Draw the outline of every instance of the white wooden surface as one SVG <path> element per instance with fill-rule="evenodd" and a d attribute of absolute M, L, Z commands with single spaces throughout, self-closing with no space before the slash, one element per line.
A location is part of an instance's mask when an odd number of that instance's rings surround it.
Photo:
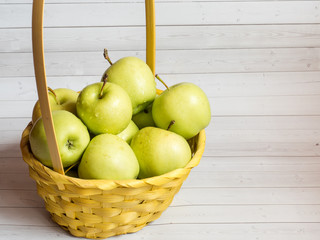
<path fill-rule="evenodd" d="M 285 1 L 253 0 L 156 0 L 157 44 L 157 71 L 169 85 L 183 81 L 195 82 L 206 91 L 212 105 L 212 123 L 207 129 L 207 143 L 205 153 L 198 167 L 193 170 L 172 204 L 161 217 L 137 233 L 110 239 L 153 239 L 286 240 L 318 240 L 320 236 L 320 1 L 289 0 Z M 52 222 L 36 192 L 35 184 L 28 175 L 28 169 L 21 157 L 19 142 L 22 131 L 30 120 L 32 108 L 36 100 L 36 92 L 31 51 L 31 0 L 0 0 L 0 240 L 35 239 L 60 240 L 75 239 Z M 45 8 L 45 42 L 48 83 L 52 88 L 67 87 L 77 90 L 88 84 L 99 80 L 107 65 L 102 56 L 102 50 L 107 46 L 114 61 L 123 56 L 134 55 L 144 58 L 144 44 L 145 38 L 143 1 L 85 0 L 47 0 Z"/>

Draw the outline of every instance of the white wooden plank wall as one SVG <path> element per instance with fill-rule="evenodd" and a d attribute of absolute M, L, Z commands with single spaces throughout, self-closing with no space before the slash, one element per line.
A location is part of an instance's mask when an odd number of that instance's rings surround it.
<path fill-rule="evenodd" d="M 137 233 L 118 237 L 113 239 L 153 239 L 285 240 L 318 240 L 320 236 L 320 1 L 295 0 L 279 1 L 263 0 L 156 0 L 157 46 L 156 70 L 169 85 L 182 81 L 195 82 L 206 91 L 212 105 L 212 123 L 207 129 L 207 144 L 203 159 L 198 167 L 193 170 L 169 209 L 157 220 Z M 26 164 L 22 160 L 19 148 L 20 134 L 30 120 L 33 104 L 37 99 L 33 68 L 31 42 L 31 0 L 0 0 L 0 239 L 73 239 L 52 222 L 43 207 L 42 200 L 37 196 L 34 182 L 29 178 Z M 97 81 L 108 65 L 102 55 L 103 48 L 108 48 L 113 61 L 125 56 L 134 55 L 145 58 L 144 1 L 86 0 L 46 0 L 44 31 L 48 83 L 52 88 L 65 87 L 80 90 L 87 84 Z"/>

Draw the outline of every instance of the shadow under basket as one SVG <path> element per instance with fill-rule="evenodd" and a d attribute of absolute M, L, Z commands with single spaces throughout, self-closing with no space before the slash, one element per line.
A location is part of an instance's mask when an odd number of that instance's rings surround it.
<path fill-rule="evenodd" d="M 28 164 L 29 168 L 30 177 L 36 181 L 38 194 L 43 198 L 47 211 L 49 211 L 54 221 L 64 229 L 68 231 L 73 235 L 78 237 L 93 238 L 107 238 L 112 236 L 136 232 L 140 230 L 146 225 L 160 217 L 163 211 L 166 210 L 171 203 L 175 195 L 180 189 L 184 181 L 188 176 L 192 168 L 198 165 L 204 151 L 206 137 L 204 129 L 196 136 L 188 141 L 193 153 L 192 158 L 186 167 L 158 176 L 144 179 L 122 180 L 88 180 L 66 176 L 58 173 L 40 163 L 33 155 L 30 148 L 29 139 L 29 134 L 32 127 L 31 122 L 23 132 L 20 145 L 24 161 Z"/>

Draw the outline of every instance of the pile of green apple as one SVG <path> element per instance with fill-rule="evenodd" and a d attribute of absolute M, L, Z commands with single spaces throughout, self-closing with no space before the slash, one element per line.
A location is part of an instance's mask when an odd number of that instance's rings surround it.
<path fill-rule="evenodd" d="M 86 86 L 79 92 L 67 88 L 50 89 L 48 93 L 54 128 L 63 166 L 70 175 L 85 179 L 108 179 L 112 180 L 146 178 L 160 175 L 176 169 L 185 167 L 192 157 L 192 153 L 187 140 L 195 136 L 208 125 L 211 119 L 210 105 L 207 97 L 200 87 L 194 84 L 184 82 L 169 87 L 158 95 L 154 75 L 146 63 L 137 57 L 125 57 L 112 64 L 105 51 L 105 57 L 111 65 L 103 74 L 101 80 Z M 29 135 L 30 146 L 33 154 L 41 163 L 48 167 L 53 167 L 50 156 L 41 114 L 39 102 L 36 103 L 33 109 L 32 118 L 33 125 Z"/>

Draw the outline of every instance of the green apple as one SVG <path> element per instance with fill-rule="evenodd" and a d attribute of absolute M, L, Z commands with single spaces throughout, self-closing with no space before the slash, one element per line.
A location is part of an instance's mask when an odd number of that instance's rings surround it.
<path fill-rule="evenodd" d="M 154 127 L 145 127 L 138 132 L 133 138 L 131 142 L 131 146 L 138 160 L 140 167 L 139 178 L 144 178 L 156 176 L 161 175 L 176 169 L 185 167 L 187 163 L 191 160 L 191 151 L 190 147 L 185 138 L 175 133 L 162 129 Z"/>
<path fill-rule="evenodd" d="M 122 133 L 120 133 L 116 135 L 120 137 L 124 140 L 125 140 L 129 145 L 133 137 L 139 130 L 139 129 L 135 123 L 131 120 L 129 124 L 126 129 L 121 132 Z"/>
<path fill-rule="evenodd" d="M 109 82 L 115 83 L 119 85 L 126 90 L 132 102 L 133 115 L 143 110 L 149 103 L 153 101 L 156 95 L 156 84 L 154 76 L 151 70 L 147 64 L 142 60 L 136 57 L 125 57 L 120 59 L 109 67 L 102 76 L 102 80 L 107 76 Z"/>
<path fill-rule="evenodd" d="M 128 144 L 122 139 L 116 135 L 110 134 L 100 134 L 92 139 L 84 153 L 78 168 L 78 173 L 80 178 L 87 179 L 105 179 L 114 180 L 133 179 L 137 178 L 139 171 L 139 165 L 136 157 L 134 153 Z"/>
<path fill-rule="evenodd" d="M 66 167 L 70 166 L 76 162 L 79 161 L 84 151 L 90 142 L 90 138 L 88 130 L 86 126 L 82 122 L 82 121 L 73 114 L 65 110 L 57 110 L 52 112 L 53 121 L 57 142 L 60 154 L 63 167 Z M 29 139 L 32 152 L 35 157 L 46 166 L 52 167 L 52 163 L 49 151 L 48 145 L 44 128 L 42 116 L 35 123 L 32 128 L 29 135 Z"/>
<path fill-rule="evenodd" d="M 74 114 L 76 114 L 76 103 L 79 93 L 73 90 L 65 88 L 60 88 L 53 90 L 49 87 L 49 95 L 48 93 L 50 108 L 51 106 L 51 111 L 58 110 L 66 110 Z M 40 104 L 38 100 L 34 106 L 32 116 L 32 122 L 35 123 L 38 118 L 41 117 L 41 116 Z"/>
<path fill-rule="evenodd" d="M 209 125 L 211 118 L 210 104 L 206 95 L 202 89 L 193 83 L 180 83 L 170 87 L 163 92 L 154 100 L 153 104 L 152 113 L 153 119 L 157 127 L 167 129 L 171 122 L 174 121 L 174 124 L 170 127 L 170 131 L 177 133 L 187 139 L 191 138 L 197 134 L 203 129 Z"/>
<path fill-rule="evenodd" d="M 83 121 L 88 128 L 94 135 L 106 133 L 117 134 L 124 130 L 131 121 L 132 113 L 131 101 L 126 91 L 118 85 L 110 82 L 98 82 L 86 86 L 80 93 L 76 104 L 77 114 L 79 118 Z"/>
<path fill-rule="evenodd" d="M 133 115 L 132 119 L 134 123 L 138 126 L 139 129 L 141 129 L 148 126 L 155 126 L 155 124 L 153 120 L 152 113 L 152 103 L 151 103 L 142 111 L 134 115 Z"/>

